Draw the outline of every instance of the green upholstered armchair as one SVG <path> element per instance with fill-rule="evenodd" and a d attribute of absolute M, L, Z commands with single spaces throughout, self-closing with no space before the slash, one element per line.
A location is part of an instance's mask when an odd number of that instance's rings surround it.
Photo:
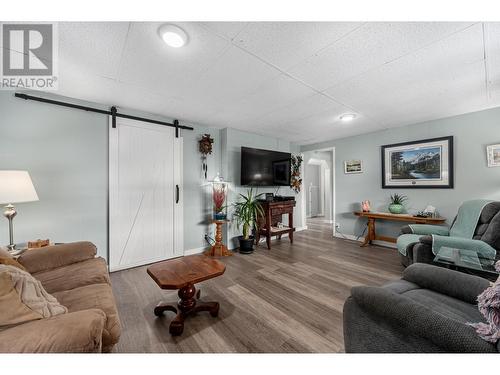
<path fill-rule="evenodd" d="M 492 201 L 467 201 L 461 207 L 450 228 L 441 226 L 419 225 L 406 225 L 401 230 L 402 234 L 398 239 L 398 247 L 403 265 L 407 266 L 413 263 L 431 263 L 436 255 L 440 248 L 446 247 L 463 249 L 468 251 L 483 252 L 484 256 L 492 259 L 497 258 L 496 252 L 500 251 L 500 202 Z M 469 213 L 475 204 L 477 215 L 467 215 L 467 207 Z M 483 206 L 477 203 L 484 202 Z"/>

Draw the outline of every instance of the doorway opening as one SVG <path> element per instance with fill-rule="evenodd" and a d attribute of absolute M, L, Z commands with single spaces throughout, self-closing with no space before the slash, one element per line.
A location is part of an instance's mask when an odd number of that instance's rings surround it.
<path fill-rule="evenodd" d="M 335 156 L 333 148 L 303 152 L 304 163 L 304 182 L 303 187 L 305 195 L 305 211 L 306 223 L 308 230 L 322 232 L 328 232 L 334 235 L 335 221 L 335 193 L 334 189 L 335 163 Z"/>

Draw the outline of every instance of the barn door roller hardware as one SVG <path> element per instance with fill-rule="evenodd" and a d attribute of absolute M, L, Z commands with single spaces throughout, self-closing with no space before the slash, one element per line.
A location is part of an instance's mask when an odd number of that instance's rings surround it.
<path fill-rule="evenodd" d="M 45 103 L 62 106 L 70 108 L 78 109 L 112 116 L 112 128 L 116 128 L 116 117 L 125 118 L 140 121 L 161 125 L 173 127 L 175 128 L 176 137 L 179 137 L 179 129 L 190 130 L 194 130 L 193 128 L 188 126 L 180 125 L 179 124 L 178 120 L 174 120 L 174 124 L 170 123 L 146 118 L 119 113 L 118 114 L 117 109 L 114 105 L 109 111 L 96 108 L 59 101 L 29 95 L 20 93 L 15 93 L 15 97 L 20 98 L 26 100 L 32 100 Z"/>

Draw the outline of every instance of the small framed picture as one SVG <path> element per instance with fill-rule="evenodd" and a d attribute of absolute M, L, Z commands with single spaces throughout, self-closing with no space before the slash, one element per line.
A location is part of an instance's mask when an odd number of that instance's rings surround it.
<path fill-rule="evenodd" d="M 491 145 L 487 146 L 487 153 L 488 167 L 500 167 L 500 144 L 495 144 L 497 145 Z"/>
<path fill-rule="evenodd" d="M 347 174 L 363 173 L 362 164 L 362 160 L 347 160 L 349 161 L 344 161 L 344 173 Z"/>

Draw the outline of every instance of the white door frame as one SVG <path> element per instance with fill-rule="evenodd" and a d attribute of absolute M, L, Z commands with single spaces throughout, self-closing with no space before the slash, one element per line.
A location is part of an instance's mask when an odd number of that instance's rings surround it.
<path fill-rule="evenodd" d="M 331 176 L 332 198 L 331 202 L 332 222 L 332 236 L 335 236 L 336 228 L 336 158 L 335 147 L 329 147 L 327 148 L 315 149 L 301 152 L 300 154 L 304 161 L 301 167 L 301 176 L 305 177 L 304 176 L 304 164 L 305 166 L 304 154 L 305 152 L 320 151 L 325 151 L 332 152 L 332 163 Z M 306 222 L 306 201 L 304 196 L 301 203 L 302 221 L 302 227 L 307 229 Z"/>

